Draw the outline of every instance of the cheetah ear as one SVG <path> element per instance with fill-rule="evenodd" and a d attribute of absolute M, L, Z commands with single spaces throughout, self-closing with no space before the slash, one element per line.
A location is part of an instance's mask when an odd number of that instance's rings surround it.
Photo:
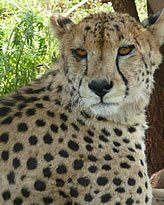
<path fill-rule="evenodd" d="M 158 13 L 154 15 L 149 17 L 148 19 L 143 22 L 144 26 L 148 28 L 147 29 L 151 32 L 153 36 L 155 36 L 156 39 L 160 46 L 162 46 L 164 42 L 164 9 L 160 12 L 158 12 Z"/>
<path fill-rule="evenodd" d="M 52 26 L 53 26 L 55 33 L 59 39 L 61 39 L 64 33 L 65 33 L 71 30 L 71 29 L 74 24 L 69 18 L 63 17 L 59 15 L 55 15 L 50 18 Z"/>

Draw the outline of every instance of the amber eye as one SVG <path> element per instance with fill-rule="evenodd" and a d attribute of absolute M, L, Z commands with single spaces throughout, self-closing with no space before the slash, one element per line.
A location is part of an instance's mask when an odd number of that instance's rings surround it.
<path fill-rule="evenodd" d="M 134 45 L 130 45 L 132 46 L 124 47 L 119 48 L 118 53 L 120 55 L 125 56 L 123 55 L 127 55 L 134 49 Z"/>
<path fill-rule="evenodd" d="M 87 56 L 87 51 L 85 49 L 81 49 L 79 48 L 75 50 L 74 49 L 74 54 L 78 57 L 82 58 L 86 58 Z"/>

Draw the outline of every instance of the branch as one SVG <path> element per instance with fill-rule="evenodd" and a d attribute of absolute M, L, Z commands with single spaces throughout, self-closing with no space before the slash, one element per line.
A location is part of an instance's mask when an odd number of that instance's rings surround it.
<path fill-rule="evenodd" d="M 101 3 L 106 3 L 110 2 L 110 0 L 101 0 Z"/>
<path fill-rule="evenodd" d="M 88 2 L 88 0 L 83 0 L 70 9 L 64 14 L 62 15 L 65 17 L 69 16 L 70 14 L 81 6 Z"/>

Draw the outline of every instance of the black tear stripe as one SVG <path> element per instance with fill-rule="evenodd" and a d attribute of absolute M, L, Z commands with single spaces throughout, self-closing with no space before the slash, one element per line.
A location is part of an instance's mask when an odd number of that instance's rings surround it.
<path fill-rule="evenodd" d="M 83 78 L 81 78 L 79 82 L 79 90 L 82 83 Z"/>
<path fill-rule="evenodd" d="M 84 75 L 87 75 L 88 73 L 88 55 L 85 59 L 86 67 L 85 72 L 84 70 Z M 83 41 L 84 45 L 85 45 L 88 32 L 91 28 L 90 27 L 86 28 L 88 27 L 85 28 L 86 32 L 86 35 L 84 37 L 84 43 Z"/>
<path fill-rule="evenodd" d="M 84 72 L 84 75 L 87 75 L 88 73 L 88 59 L 86 57 L 86 68 Z"/>
<path fill-rule="evenodd" d="M 78 91 L 79 92 L 82 82 L 83 78 L 81 78 L 79 82 L 79 86 Z M 80 92 L 79 95 L 80 97 Z"/>
<path fill-rule="evenodd" d="M 68 65 L 67 58 L 63 57 L 65 56 L 63 54 L 62 57 L 64 61 L 64 72 L 66 76 L 68 73 Z"/>
<path fill-rule="evenodd" d="M 144 57 L 142 55 L 142 60 L 145 66 L 146 70 L 147 70 L 148 66 L 145 61 Z"/>
<path fill-rule="evenodd" d="M 83 78 L 81 78 L 79 82 L 78 93 L 79 97 L 81 98 L 80 92 L 80 88 L 82 83 Z"/>
<path fill-rule="evenodd" d="M 119 63 L 119 58 L 117 55 L 116 62 L 116 66 L 118 71 L 121 76 L 121 77 L 125 84 L 126 88 L 125 95 L 125 99 L 127 97 L 129 92 L 128 81 L 121 71 L 120 72 Z"/>

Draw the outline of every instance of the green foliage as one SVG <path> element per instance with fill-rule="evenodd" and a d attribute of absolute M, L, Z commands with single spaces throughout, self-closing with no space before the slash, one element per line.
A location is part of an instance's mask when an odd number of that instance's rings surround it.
<path fill-rule="evenodd" d="M 0 91 L 2 95 L 16 89 L 17 87 L 28 83 L 32 79 L 43 72 L 50 62 L 51 57 L 50 53 L 52 50 L 52 46 L 57 46 L 57 43 L 53 41 L 50 42 L 51 36 L 48 27 L 48 23 L 44 22 L 43 16 L 40 16 L 38 12 L 30 9 L 23 10 L 15 16 L 13 13 L 3 19 L 1 19 L 2 23 L 0 27 L 0 80 L 1 78 L 0 87 Z M 15 22 L 9 26 L 6 26 L 6 22 L 10 20 Z"/>
<path fill-rule="evenodd" d="M 141 22 L 145 19 L 147 18 L 147 11 L 146 13 L 147 9 L 147 0 L 135 0 L 135 2 L 137 9 L 139 17 Z"/>
<path fill-rule="evenodd" d="M 3 95 L 12 91 L 21 86 L 26 84 L 32 80 L 45 72 L 51 65 L 55 61 L 59 54 L 59 49 L 58 44 L 56 40 L 53 36 L 50 27 L 49 22 L 49 18 L 53 13 L 57 13 L 64 14 L 70 9 L 81 1 L 79 0 L 41 0 L 2 0 L 0 3 L 0 95 Z M 69 16 L 73 21 L 77 22 L 89 13 L 92 13 L 100 11 L 112 11 L 111 3 L 105 4 L 101 4 L 100 1 L 89 0 L 88 2 L 72 12 Z M 143 0 L 138 0 L 139 2 L 143 2 Z"/>

